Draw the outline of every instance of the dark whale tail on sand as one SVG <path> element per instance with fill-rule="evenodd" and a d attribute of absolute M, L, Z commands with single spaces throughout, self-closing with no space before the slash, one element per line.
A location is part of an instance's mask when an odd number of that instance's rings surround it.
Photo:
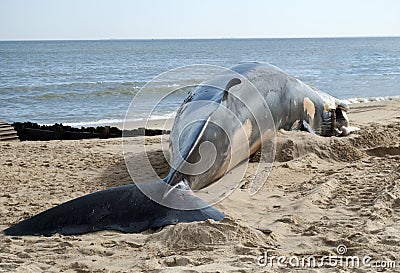
<path fill-rule="evenodd" d="M 208 219 L 221 220 L 225 215 L 209 205 L 199 198 L 189 193 L 185 193 L 178 189 L 174 189 L 164 198 L 171 198 L 171 200 L 179 200 L 179 202 L 187 202 L 188 207 L 197 207 L 202 209 L 184 210 L 170 208 L 157 203 L 143 193 L 136 184 L 130 185 L 116 187 L 93 193 L 77 198 L 45 211 L 8 228 L 3 231 L 6 235 L 12 235 L 16 236 L 25 235 L 50 235 L 56 233 L 67 235 L 80 234 L 102 230 L 116 230 L 124 232 L 140 232 L 150 228 L 155 229 L 163 226 L 180 222 L 187 222 L 200 221 Z M 155 194 L 164 192 L 166 183 L 161 181 L 140 185 L 150 190 Z"/>

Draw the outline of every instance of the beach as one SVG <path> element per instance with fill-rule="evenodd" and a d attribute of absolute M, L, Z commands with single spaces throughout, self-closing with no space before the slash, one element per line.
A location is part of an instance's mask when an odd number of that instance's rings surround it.
<path fill-rule="evenodd" d="M 351 124 L 362 129 L 346 137 L 322 137 L 303 132 L 281 130 L 277 132 L 277 148 L 274 166 L 262 189 L 252 197 L 248 193 L 248 183 L 254 174 L 257 163 L 252 160 L 239 188 L 232 194 L 216 205 L 227 217 L 220 222 L 209 220 L 201 222 L 183 223 L 137 234 L 128 234 L 112 231 L 104 231 L 75 236 L 54 235 L 49 237 L 11 237 L 0 234 L 0 271 L 5 272 L 252 272 L 256 271 L 281 272 L 291 272 L 296 265 L 290 264 L 280 268 L 276 263 L 259 266 L 260 258 L 269 255 L 300 258 L 311 255 L 317 259 L 328 255 L 370 257 L 372 267 L 362 265 L 347 268 L 343 265 L 303 268 L 304 272 L 374 272 L 373 262 L 396 261 L 398 269 L 388 268 L 389 273 L 400 269 L 400 137 L 400 99 L 366 103 L 352 104 L 348 114 Z M 122 138 L 69 141 L 28 142 L 0 142 L 0 230 L 4 229 L 26 218 L 76 197 L 102 189 L 132 183 L 123 159 Z M 145 145 L 153 166 L 160 176 L 166 175 L 169 169 L 159 145 L 161 136 L 132 138 L 131 145 Z M 133 154 L 138 158 L 137 173 L 141 172 L 140 154 Z M 161 126 L 164 121 L 153 121 L 152 128 Z M 267 229 L 273 232 L 263 232 L 257 229 Z"/>

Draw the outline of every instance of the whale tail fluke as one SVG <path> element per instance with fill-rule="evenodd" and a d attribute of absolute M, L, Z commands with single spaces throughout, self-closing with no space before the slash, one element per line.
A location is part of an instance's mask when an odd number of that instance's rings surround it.
<path fill-rule="evenodd" d="M 182 210 L 166 207 L 154 201 L 148 197 L 141 191 L 137 185 L 132 184 L 130 185 L 116 187 L 93 193 L 77 198 L 52 208 L 14 225 L 4 230 L 3 233 L 7 235 L 19 236 L 26 235 L 49 235 L 57 233 L 65 235 L 81 234 L 91 232 L 103 230 L 114 230 L 131 233 L 141 232 L 150 228 L 158 228 L 166 225 L 175 224 L 181 222 L 187 222 L 200 221 L 208 219 L 221 220 L 224 216 L 224 214 L 212 207 L 207 205 L 204 201 L 195 196 L 190 194 L 182 198 L 182 195 L 177 192 L 173 192 L 169 194 L 169 198 L 174 198 L 195 205 L 201 209 L 187 210 Z M 150 183 L 145 185 L 155 191 L 163 192 L 166 184 L 162 181 Z"/>

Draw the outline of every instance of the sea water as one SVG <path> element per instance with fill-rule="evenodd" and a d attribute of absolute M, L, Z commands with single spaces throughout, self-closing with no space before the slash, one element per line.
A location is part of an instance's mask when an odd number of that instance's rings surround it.
<path fill-rule="evenodd" d="M 91 126 L 121 123 L 132 99 L 146 83 L 161 73 L 171 69 L 187 65 L 206 64 L 229 67 L 242 62 L 255 61 L 271 63 L 307 83 L 334 96 L 352 103 L 369 99 L 382 99 L 400 96 L 400 37 L 386 38 L 335 38 L 301 39 L 236 39 L 172 40 L 108 40 L 86 41 L 0 41 L 0 119 L 8 122 L 29 121 L 45 124 L 61 123 L 76 126 Z M 162 103 L 153 117 L 158 118 L 169 117 L 179 106 L 186 96 L 186 92 L 178 92 Z M 179 88 L 187 84 L 190 79 L 196 80 L 196 73 L 185 77 L 173 79 L 158 86 L 160 92 L 172 86 Z M 134 118 L 138 120 L 145 119 L 148 115 L 139 104 L 134 110 Z M 143 94 L 148 97 L 142 104 L 152 104 L 152 94 L 158 90 L 142 90 Z"/>

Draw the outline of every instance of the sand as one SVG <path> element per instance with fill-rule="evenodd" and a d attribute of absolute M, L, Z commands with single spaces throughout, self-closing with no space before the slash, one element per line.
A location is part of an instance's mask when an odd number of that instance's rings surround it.
<path fill-rule="evenodd" d="M 333 137 L 325 138 L 302 132 L 278 131 L 276 161 L 268 179 L 262 189 L 251 198 L 247 192 L 248 182 L 253 175 L 256 162 L 250 162 L 248 170 L 238 190 L 215 206 L 228 216 L 221 222 L 209 221 L 190 223 L 182 223 L 155 231 L 147 231 L 140 234 L 127 234 L 111 231 L 105 231 L 77 236 L 25 237 L 11 237 L 0 235 L 0 271 L 9 272 L 252 272 L 256 271 L 289 272 L 293 271 L 292 265 L 281 269 L 277 264 L 260 267 L 257 263 L 258 257 L 264 253 L 292 257 L 337 255 L 337 245 L 344 245 L 348 249 L 344 256 L 371 257 L 372 261 L 395 261 L 397 268 L 389 268 L 386 272 L 393 272 L 400 269 L 400 144 L 400 100 L 352 105 L 349 117 L 353 125 L 360 127 L 361 131 L 344 138 Z M 0 229 L 75 197 L 109 187 L 131 183 L 122 154 L 121 139 L 97 140 L 0 143 Z M 151 160 L 161 176 L 169 170 L 158 144 L 161 136 L 146 138 Z M 359 268 L 340 265 L 333 267 L 326 264 L 321 268 L 304 268 L 303 272 L 373 272 L 381 270 L 363 266 Z M 133 145 L 141 145 L 145 139 L 139 137 L 132 140 Z M 265 234 L 255 228 L 267 228 L 272 230 L 272 234 Z M 134 154 L 138 159 L 137 170 L 141 171 L 140 154 Z"/>

